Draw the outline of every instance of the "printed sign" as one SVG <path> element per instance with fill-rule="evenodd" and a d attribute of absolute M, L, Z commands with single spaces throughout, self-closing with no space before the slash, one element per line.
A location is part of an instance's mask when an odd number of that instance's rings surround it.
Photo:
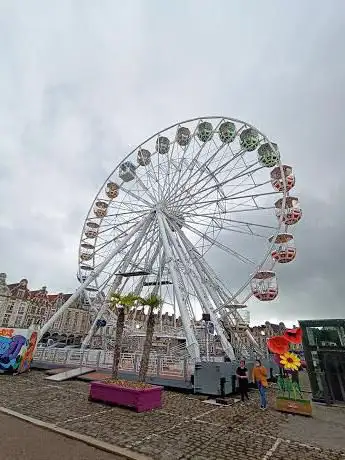
<path fill-rule="evenodd" d="M 0 328 L 0 373 L 21 373 L 29 370 L 34 354 L 37 343 L 38 336 L 37 331 L 31 329 Z"/>

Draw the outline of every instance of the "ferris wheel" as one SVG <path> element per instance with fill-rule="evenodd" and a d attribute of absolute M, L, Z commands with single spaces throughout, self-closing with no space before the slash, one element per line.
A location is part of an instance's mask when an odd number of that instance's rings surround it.
<path fill-rule="evenodd" d="M 235 359 L 236 349 L 243 354 L 238 326 L 242 321 L 241 310 L 252 296 L 262 302 L 272 301 L 278 297 L 277 277 L 274 267 L 276 263 L 283 264 L 294 260 L 296 253 L 291 227 L 301 219 L 302 212 L 297 198 L 289 195 L 296 182 L 292 168 L 282 163 L 277 145 L 248 123 L 232 118 L 214 116 L 192 119 L 175 124 L 153 135 L 138 146 L 119 164 L 104 182 L 92 203 L 84 224 L 80 241 L 78 278 L 95 312 L 89 336 L 94 332 L 108 307 L 107 301 L 113 291 L 125 293 L 130 291 L 142 296 L 150 292 L 159 293 L 164 302 L 162 309 L 173 309 L 180 316 L 189 354 L 196 360 L 201 356 L 195 325 L 203 312 L 209 315 L 225 352 L 231 359 Z M 258 352 L 258 345 L 247 329 L 247 340 Z"/>

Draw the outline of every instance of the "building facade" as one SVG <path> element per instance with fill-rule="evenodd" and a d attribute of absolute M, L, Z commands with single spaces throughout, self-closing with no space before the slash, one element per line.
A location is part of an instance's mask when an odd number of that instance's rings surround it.
<path fill-rule="evenodd" d="M 50 319 L 53 315 L 64 303 L 73 294 L 49 294 L 45 286 L 38 290 L 32 290 L 28 288 L 28 279 L 23 279 L 16 283 L 10 284 L 6 284 L 6 273 L 0 273 L 0 327 L 27 328 L 33 325 L 41 326 Z M 86 334 L 90 326 L 89 312 L 82 308 L 82 304 L 78 299 L 73 306 L 68 308 L 56 322 L 48 333 L 44 336 L 43 341 L 47 341 L 50 337 L 57 341 L 65 342 L 71 344 L 78 344 Z"/>

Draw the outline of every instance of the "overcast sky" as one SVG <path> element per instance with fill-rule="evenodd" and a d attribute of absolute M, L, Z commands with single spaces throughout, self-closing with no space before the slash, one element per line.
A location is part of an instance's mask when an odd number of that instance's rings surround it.
<path fill-rule="evenodd" d="M 280 298 L 274 303 L 252 303 L 251 316 L 255 322 L 345 316 L 343 279 L 345 255 L 344 245 L 345 213 L 344 205 L 345 123 L 345 2 L 341 0 L 328 2 L 314 1 L 235 1 L 177 0 L 170 2 L 159 0 L 102 1 L 74 0 L 15 2 L 0 0 L 0 198 L 0 271 L 7 272 L 9 283 L 27 277 L 32 289 L 47 285 L 50 292 L 75 291 L 79 237 L 85 216 L 94 197 L 105 178 L 129 150 L 154 132 L 174 122 L 207 114 L 233 116 L 251 122 L 279 144 L 285 162 L 293 166 L 296 174 L 296 190 L 304 210 L 304 220 L 296 227 L 297 260 L 280 271 Z"/>

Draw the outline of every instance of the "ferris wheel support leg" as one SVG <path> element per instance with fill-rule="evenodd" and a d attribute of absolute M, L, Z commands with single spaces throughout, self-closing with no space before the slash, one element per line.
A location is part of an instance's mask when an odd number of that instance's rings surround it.
<path fill-rule="evenodd" d="M 251 333 L 249 329 L 247 329 L 245 333 L 253 347 L 258 356 L 263 356 L 263 353 L 259 345 L 252 334 Z M 212 278 L 212 277 L 216 276 L 210 267 L 205 267 L 205 273 L 206 273 L 208 277 Z M 235 309 L 234 309 L 233 313 L 235 321 L 243 320 L 243 319 L 239 312 Z M 228 300 L 225 295 L 224 296 L 222 292 L 218 292 L 221 299 L 225 302 Z M 229 312 L 225 314 L 229 315 Z"/>
<path fill-rule="evenodd" d="M 198 268 L 194 263 L 194 265 L 199 276 L 195 276 L 197 275 L 194 270 L 187 266 L 185 254 L 183 254 L 183 250 L 180 248 L 178 243 L 170 232 L 168 225 L 165 225 L 166 230 L 176 251 L 186 270 L 187 275 L 194 289 L 198 296 L 200 302 L 204 309 L 210 316 L 211 320 L 220 339 L 222 347 L 227 356 L 232 360 L 236 359 L 233 348 L 230 343 L 226 338 L 223 329 L 216 316 L 211 305 L 210 298 L 213 300 L 210 294 L 208 296 L 207 292 L 200 281 L 203 277 Z"/>
<path fill-rule="evenodd" d="M 111 253 L 89 276 L 80 286 L 75 292 L 61 307 L 45 324 L 39 331 L 38 335 L 40 340 L 43 335 L 49 330 L 60 316 L 78 299 L 85 288 L 95 280 L 115 256 L 119 252 L 125 247 L 128 242 L 142 227 L 146 221 L 153 219 L 151 215 L 140 220 L 137 224 L 128 234 L 122 241 Z"/>
<path fill-rule="evenodd" d="M 206 275 L 207 279 L 205 281 L 205 288 L 209 294 L 213 301 L 216 306 L 228 300 L 226 294 L 222 292 L 218 285 L 215 281 L 211 282 L 209 280 L 217 280 L 217 277 L 213 270 L 209 268 L 207 264 L 204 265 L 200 263 L 199 257 L 196 255 L 194 247 L 184 233 L 179 228 L 178 232 L 185 246 L 187 251 L 189 252 L 195 266 L 201 278 Z M 229 318 L 229 314 L 227 311 L 226 314 L 231 324 L 236 323 L 236 319 Z M 234 334 L 240 344 L 241 341 L 237 333 Z M 229 343 L 229 342 L 226 338 L 224 333 L 225 340 Z M 215 316 L 216 316 L 216 312 L 213 312 Z M 215 286 L 214 285 L 218 286 L 218 290 Z M 219 312 L 219 309 L 215 310 Z"/>
<path fill-rule="evenodd" d="M 157 212 L 157 217 L 164 250 L 166 254 L 166 262 L 169 268 L 174 287 L 176 297 L 179 307 L 183 326 L 186 336 L 186 343 L 187 349 L 191 357 L 196 361 L 200 361 L 200 349 L 193 329 L 191 326 L 191 322 L 183 296 L 179 287 L 177 270 L 176 270 L 174 257 L 170 247 L 162 216 L 160 211 Z"/>
<path fill-rule="evenodd" d="M 152 221 L 151 219 L 144 223 L 139 231 L 136 239 L 124 261 L 121 262 L 117 268 L 121 267 L 121 270 L 125 271 L 128 267 L 141 242 L 141 241 Z M 98 312 L 94 321 L 89 331 L 82 344 L 82 348 L 85 348 L 90 342 L 97 329 L 97 322 L 101 319 L 105 312 L 108 307 L 107 301 L 105 300 L 102 305 Z M 109 298 L 112 293 L 116 291 L 120 285 L 122 280 L 122 275 L 117 275 L 111 288 L 109 292 Z"/>

